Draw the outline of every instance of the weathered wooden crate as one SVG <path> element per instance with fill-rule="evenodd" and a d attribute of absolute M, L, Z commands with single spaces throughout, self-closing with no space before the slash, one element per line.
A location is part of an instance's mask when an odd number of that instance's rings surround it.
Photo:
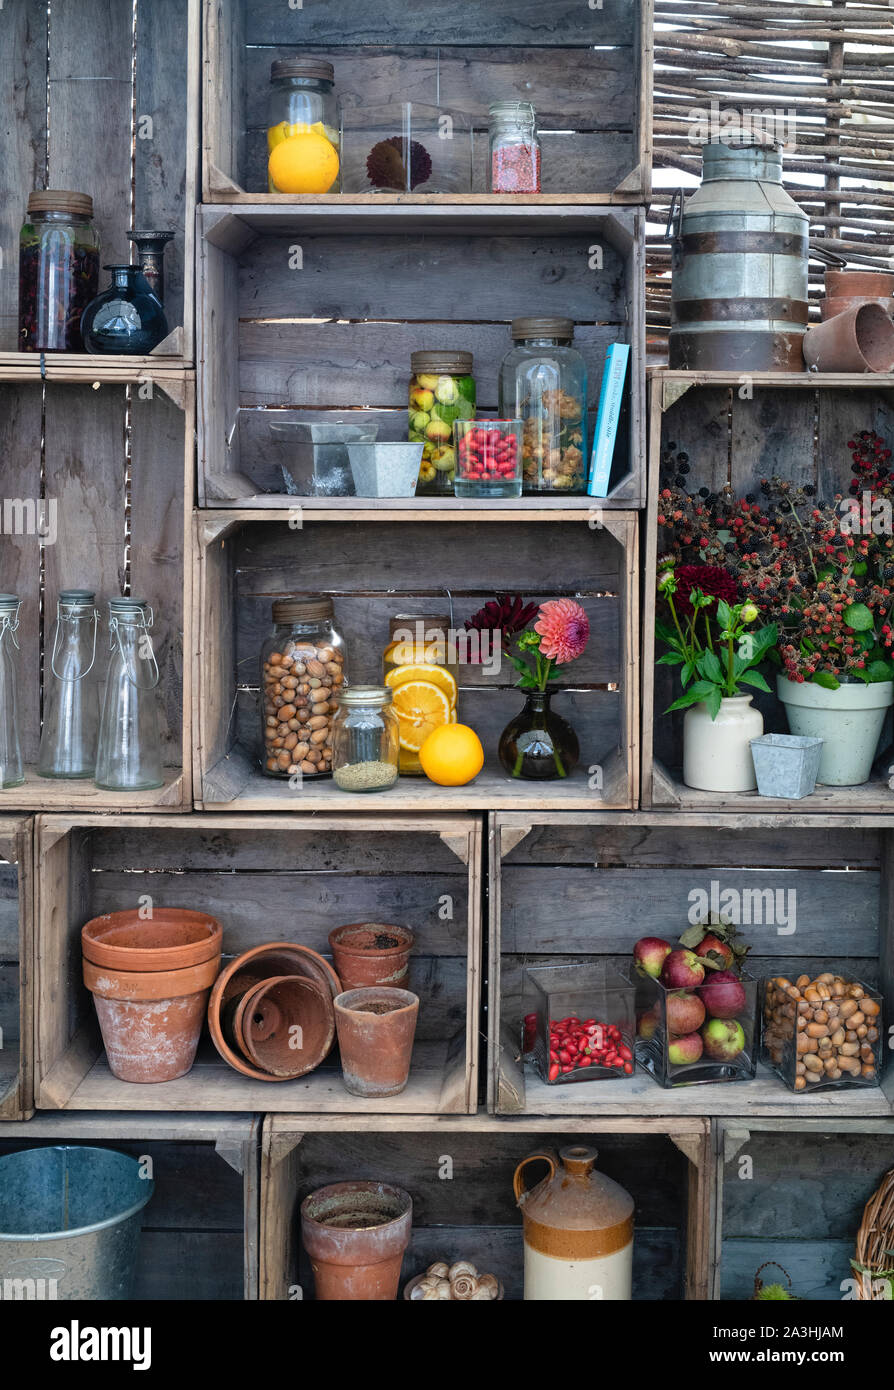
<path fill-rule="evenodd" d="M 890 720 L 870 782 L 856 787 L 819 786 L 811 797 L 793 801 L 762 799 L 758 793 L 717 793 L 688 788 L 682 782 L 682 712 L 663 713 L 680 692 L 675 668 L 657 666 L 654 634 L 658 548 L 659 459 L 662 446 L 672 441 L 689 456 L 688 488 L 732 486 L 737 496 L 758 492 L 760 479 L 777 474 L 798 484 L 814 483 L 822 496 L 847 495 L 851 475 L 847 441 L 860 429 L 875 429 L 894 446 L 894 375 L 741 374 L 657 370 L 650 372 L 649 491 L 646 519 L 643 641 L 642 805 L 736 811 L 759 809 L 865 813 L 894 811 L 894 751 L 890 747 Z M 755 691 L 754 705 L 763 711 L 766 732 L 789 732 L 784 709 L 775 697 Z"/>
<path fill-rule="evenodd" d="M 543 147 L 543 194 L 514 196 L 512 201 L 649 202 L 651 174 L 652 0 L 608 0 L 588 6 L 572 0 L 553 0 L 547 7 L 530 0 L 423 1 L 411 10 L 394 0 L 370 8 L 339 0 L 324 6 L 286 6 L 278 0 L 205 0 L 203 58 L 203 201 L 301 201 L 293 195 L 267 194 L 267 103 L 271 62 L 284 57 L 323 56 L 334 62 L 336 93 L 346 106 L 360 109 L 405 100 L 440 106 L 471 123 L 474 136 L 474 193 L 459 197 L 423 193 L 389 198 L 393 202 L 434 203 L 485 199 L 489 102 L 516 98 L 535 103 Z M 340 195 L 305 196 L 304 201 L 337 201 Z M 353 195 L 353 201 L 388 198 L 388 194 Z"/>
<path fill-rule="evenodd" d="M 0 1134 L 0 1154 L 51 1145 L 68 1144 L 111 1148 L 151 1162 L 155 1191 L 143 1214 L 134 1293 L 135 1300 L 254 1300 L 258 1295 L 259 1148 L 262 1117 L 253 1115 L 213 1114 L 150 1115 L 128 1114 L 41 1114 L 25 1124 L 4 1127 Z"/>
<path fill-rule="evenodd" d="M 512 346 L 508 321 L 524 312 L 559 314 L 575 320 L 575 343 L 587 361 L 590 434 L 595 424 L 606 349 L 613 341 L 631 344 L 627 467 L 617 460 L 609 498 L 530 498 L 524 506 L 627 508 L 642 506 L 645 494 L 644 313 L 644 213 L 633 208 L 416 206 L 387 207 L 378 199 L 373 205 L 341 206 L 202 208 L 199 223 L 199 505 L 294 507 L 297 498 L 286 495 L 282 466 L 286 465 L 303 494 L 312 492 L 290 449 L 270 425 L 287 421 L 378 423 L 380 439 L 407 439 L 407 395 L 412 351 L 433 346 L 472 350 L 479 411 L 497 412 L 499 363 Z M 483 504 L 421 497 L 405 504 L 454 511 Z M 356 508 L 359 499 L 300 497 L 301 505 Z M 361 506 L 373 510 L 382 503 L 360 499 Z"/>
<path fill-rule="evenodd" d="M 197 161 L 199 80 L 200 0 L 80 0 L 51 10 L 43 0 L 21 0 L 0 10 L 0 103 L 7 114 L 0 136 L 0 248 L 4 272 L 0 277 L 0 376 L 16 371 L 39 377 L 39 355 L 18 352 L 18 243 L 29 191 L 39 188 L 73 189 L 92 195 L 103 263 L 131 261 L 127 229 L 170 229 L 176 233 L 165 254 L 165 309 L 171 332 L 150 359 L 88 357 L 82 354 L 52 355 L 48 375 L 81 370 L 89 364 L 110 381 L 141 365 L 163 367 L 166 359 L 191 360 L 193 354 L 194 218 L 198 172 Z M 100 271 L 103 288 L 109 279 Z"/>
<path fill-rule="evenodd" d="M 4 459 L 5 494 L 0 507 L 0 587 L 21 597 L 18 662 L 20 735 L 27 777 L 23 786 L 4 793 L 11 808 L 26 810 L 140 810 L 154 805 L 183 810 L 191 801 L 189 697 L 192 607 L 184 594 L 190 571 L 184 552 L 187 520 L 191 515 L 194 456 L 194 414 L 191 373 L 131 385 L 19 381 L 0 384 L 0 453 Z M 59 591 L 73 586 L 95 590 L 101 615 L 95 667 L 98 700 L 108 661 L 108 599 L 126 592 L 145 598 L 154 608 L 153 644 L 161 675 L 159 690 L 166 785 L 146 793 L 116 793 L 97 789 L 91 780 L 47 779 L 36 775 L 44 688 L 52 678 L 49 668 Z"/>
<path fill-rule="evenodd" d="M 631 1078 L 549 1086 L 520 1058 L 521 1020 L 531 1006 L 524 1003 L 524 967 L 598 961 L 629 967 L 635 940 L 652 935 L 674 941 L 689 924 L 706 916 L 697 893 L 736 891 L 730 910 L 752 948 L 747 968 L 754 977 L 838 969 L 880 988 L 888 1001 L 894 999 L 894 924 L 891 905 L 894 882 L 894 833 L 890 818 L 740 814 L 733 819 L 722 814 L 653 811 L 639 814 L 538 815 L 502 812 L 491 817 L 489 860 L 489 1108 L 501 1114 L 595 1115 L 731 1115 L 845 1118 L 894 1114 L 894 1074 L 889 1066 L 882 1087 L 793 1094 L 776 1075 L 759 1065 L 755 1080 L 663 1089 L 641 1068 Z"/>
<path fill-rule="evenodd" d="M 0 819 L 0 1121 L 26 1119 L 33 1111 L 33 1061 L 32 1038 L 33 1015 L 32 948 L 34 902 L 32 885 L 33 821 L 29 818 L 3 815 Z"/>
<path fill-rule="evenodd" d="M 742 1300 L 752 1297 L 755 1272 L 764 1261 L 778 1261 L 791 1276 L 794 1292 L 803 1299 L 836 1301 L 855 1299 L 855 1274 L 850 1265 L 864 1206 L 894 1163 L 894 1126 L 890 1120 L 866 1119 L 828 1123 L 821 1119 L 799 1119 L 796 1126 L 785 1120 L 762 1120 L 743 1109 L 742 1118 L 716 1122 L 717 1215 L 712 1258 L 711 1298 Z M 779 1270 L 771 1267 L 761 1272 L 763 1282 L 787 1284 Z"/>
<path fill-rule="evenodd" d="M 376 810 L 466 810 L 519 805 L 629 807 L 636 804 L 637 634 L 638 575 L 636 514 L 605 512 L 599 520 L 573 512 L 514 512 L 463 518 L 463 525 L 429 512 L 319 512 L 293 517 L 294 526 L 261 511 L 199 512 L 195 602 L 199 611 L 195 698 L 197 804 L 207 811 L 369 810 L 369 794 L 343 792 L 329 779 L 306 779 L 300 788 L 262 773 L 259 759 L 258 654 L 271 629 L 271 601 L 286 592 L 309 591 L 333 595 L 336 627 L 345 640 L 350 681 L 380 683 L 390 615 L 401 612 L 452 611 L 454 628 L 497 592 L 523 592 L 528 599 L 576 595 L 590 615 L 591 637 L 587 652 L 571 669 L 569 687 L 555 698 L 555 708 L 573 722 L 581 744 L 581 765 L 568 779 L 542 782 L 513 780 L 496 759 L 500 733 L 524 702 L 505 657 L 498 672 L 474 664 L 460 667 L 460 719 L 476 729 L 487 752 L 484 770 L 468 787 L 438 787 L 424 778 L 404 778 L 376 799 Z"/>
<path fill-rule="evenodd" d="M 476 1108 L 479 1034 L 481 930 L 481 827 L 476 817 L 321 816 L 296 817 L 40 817 L 37 834 L 38 938 L 35 984 L 38 1105 L 44 1109 L 262 1111 L 272 1106 L 292 1112 L 465 1113 Z M 417 939 L 411 962 L 410 986 L 421 999 L 410 1084 L 399 1096 L 377 1101 L 353 1097 L 343 1087 L 337 1053 L 313 1073 L 295 1082 L 269 1083 L 240 1075 L 218 1055 L 206 1033 L 191 1073 L 176 1081 L 141 1086 L 119 1081 L 109 1071 L 99 1035 L 92 998 L 82 982 L 80 928 L 96 914 L 140 904 L 147 893 L 155 905 L 206 909 L 222 922 L 225 959 L 267 941 L 294 940 L 328 954 L 327 933 L 338 925 L 359 920 L 397 921 L 413 927 Z"/>
<path fill-rule="evenodd" d="M 402 1186 L 413 1198 L 413 1233 L 404 1260 L 400 1287 L 437 1259 L 467 1259 L 503 1280 L 506 1300 L 520 1300 L 523 1290 L 523 1248 L 521 1216 L 514 1201 L 512 1179 L 516 1165 L 528 1154 L 571 1144 L 588 1144 L 598 1149 L 598 1168 L 623 1184 L 636 1200 L 632 1296 L 638 1300 L 707 1298 L 714 1178 L 708 1122 L 700 1118 L 582 1119 L 569 1116 L 557 1123 L 542 1119 L 502 1120 L 483 1116 L 430 1120 L 361 1118 L 347 1126 L 342 1117 L 310 1117 L 298 1126 L 290 1116 L 269 1114 L 264 1123 L 261 1180 L 260 1298 L 264 1299 L 313 1299 L 313 1277 L 300 1240 L 300 1203 L 309 1193 L 329 1183 L 354 1179 L 382 1180 Z M 532 1166 L 530 1182 L 541 1176 Z"/>

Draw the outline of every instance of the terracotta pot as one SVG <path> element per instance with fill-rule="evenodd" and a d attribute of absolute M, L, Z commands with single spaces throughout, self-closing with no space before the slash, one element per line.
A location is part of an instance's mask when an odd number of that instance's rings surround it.
<path fill-rule="evenodd" d="M 894 272 L 887 272 L 860 270 L 839 270 L 827 269 L 824 278 L 825 292 L 827 297 L 861 298 L 866 300 L 894 296 Z"/>
<path fill-rule="evenodd" d="M 889 318 L 894 316 L 894 297 L 852 296 L 854 297 L 835 296 L 837 297 L 827 297 L 819 302 L 821 320 L 825 321 L 857 305 L 867 303 L 876 304 L 880 306 Z"/>
<path fill-rule="evenodd" d="M 412 1200 L 405 1190 L 389 1184 L 367 1181 L 353 1181 L 329 1185 L 311 1194 L 301 1203 L 301 1235 L 314 1274 L 316 1299 L 323 1301 L 393 1301 L 397 1296 L 403 1255 L 409 1243 L 412 1223 Z"/>
<path fill-rule="evenodd" d="M 271 1075 L 245 1060 L 234 1032 L 235 1013 L 243 996 L 258 985 L 272 978 L 293 975 L 312 979 L 329 991 L 332 998 L 341 992 L 341 984 L 331 965 L 320 955 L 309 948 L 290 942 L 271 942 L 252 948 L 230 961 L 218 978 L 211 993 L 208 1006 L 209 1029 L 216 1049 L 228 1064 L 244 1075 L 261 1080 L 272 1081 Z"/>
<path fill-rule="evenodd" d="M 295 1079 L 315 1069 L 331 1050 L 335 1034 L 335 1021 L 332 996 L 328 988 L 309 978 L 294 975 L 272 977 L 246 992 L 238 1004 L 234 1018 L 234 1037 L 248 1060 L 270 1075 L 270 1079 Z"/>
<path fill-rule="evenodd" d="M 822 372 L 888 372 L 894 369 L 894 324 L 879 305 L 864 303 L 853 307 L 838 315 L 808 329 L 803 340 L 803 350 L 806 363 Z"/>
<path fill-rule="evenodd" d="M 219 957 L 180 970 L 129 972 L 116 971 L 83 961 L 84 982 L 92 993 L 110 1069 L 117 1078 L 130 1082 L 153 1083 L 176 1079 L 189 1071 L 195 1057 L 210 988 L 219 969 Z"/>
<path fill-rule="evenodd" d="M 381 987 L 369 987 L 347 991 L 336 998 L 334 1005 L 344 1083 L 350 1093 L 366 1098 L 392 1097 L 405 1089 L 408 1080 L 419 1005 L 418 997 L 408 991 Z"/>
<path fill-rule="evenodd" d="M 181 969 L 221 956 L 222 928 L 220 922 L 205 913 L 175 908 L 153 908 L 151 918 L 142 919 L 136 909 L 106 914 L 90 920 L 81 929 L 83 957 L 98 965 L 126 971 L 149 971 Z"/>
<path fill-rule="evenodd" d="M 414 935 L 409 929 L 396 925 L 370 922 L 345 925 L 335 929 L 329 935 L 329 944 L 333 955 L 335 968 L 344 990 L 380 985 L 392 988 L 405 988 L 409 975 L 409 956 L 414 943 Z"/>

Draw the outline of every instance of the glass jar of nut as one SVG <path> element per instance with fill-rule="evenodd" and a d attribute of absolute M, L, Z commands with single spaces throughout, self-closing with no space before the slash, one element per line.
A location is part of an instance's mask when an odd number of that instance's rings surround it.
<path fill-rule="evenodd" d="M 320 777 L 332 775 L 332 725 L 340 691 L 345 682 L 345 654 L 343 642 L 333 625 L 334 612 L 331 598 L 323 597 L 291 597 L 278 600 L 271 606 L 274 630 L 262 647 L 260 666 L 262 741 L 262 770 L 269 776 L 287 778 L 300 773 L 304 777 Z"/>

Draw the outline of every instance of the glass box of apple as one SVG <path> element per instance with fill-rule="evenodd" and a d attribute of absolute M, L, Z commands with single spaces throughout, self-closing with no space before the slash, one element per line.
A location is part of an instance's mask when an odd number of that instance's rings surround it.
<path fill-rule="evenodd" d="M 630 982 L 619 972 L 601 962 L 590 964 L 528 968 L 525 972 L 526 1007 L 531 1009 L 524 1018 L 523 1055 L 533 1063 L 543 1082 L 554 1084 L 630 1076 L 634 1069 L 634 991 Z"/>
<path fill-rule="evenodd" d="M 691 950 L 672 950 L 664 959 L 659 977 L 636 973 L 633 978 L 636 1007 L 636 1060 L 663 1086 L 746 1080 L 755 1075 L 758 981 L 740 970 L 709 970 Z"/>

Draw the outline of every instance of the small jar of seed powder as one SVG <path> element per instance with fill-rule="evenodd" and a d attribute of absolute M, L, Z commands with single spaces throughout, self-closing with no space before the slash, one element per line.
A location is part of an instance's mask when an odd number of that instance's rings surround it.
<path fill-rule="evenodd" d="M 392 693 L 391 688 L 374 686 L 354 686 L 341 690 L 332 728 L 332 767 L 333 779 L 339 788 L 348 792 L 372 792 L 385 790 L 394 785 L 398 777 L 399 737 L 399 723 L 391 707 Z"/>

